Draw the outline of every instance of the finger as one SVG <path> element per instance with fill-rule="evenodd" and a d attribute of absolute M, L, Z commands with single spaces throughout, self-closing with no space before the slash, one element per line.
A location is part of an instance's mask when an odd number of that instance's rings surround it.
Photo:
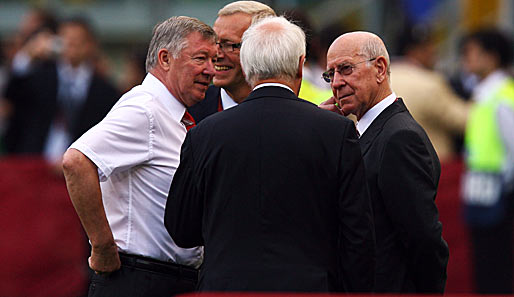
<path fill-rule="evenodd" d="M 330 98 L 320 104 L 320 108 L 321 106 L 322 105 L 332 105 L 336 103 L 336 101 L 334 97 L 330 97 Z"/>

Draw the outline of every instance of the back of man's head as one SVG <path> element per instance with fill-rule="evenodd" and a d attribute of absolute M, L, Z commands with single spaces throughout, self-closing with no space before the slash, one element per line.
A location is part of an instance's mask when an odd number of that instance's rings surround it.
<path fill-rule="evenodd" d="M 252 16 L 252 23 L 262 18 L 273 16 L 276 16 L 274 10 L 267 5 L 256 1 L 237 1 L 228 4 L 218 11 L 218 16 L 224 16 L 231 15 L 237 13 L 244 13 Z"/>
<path fill-rule="evenodd" d="M 300 27 L 291 23 L 283 17 L 269 17 L 251 25 L 243 35 L 242 44 L 240 55 L 242 69 L 245 74 L 247 82 L 253 87 L 257 81 L 269 79 L 278 79 L 290 82 L 296 78 L 299 70 L 299 66 L 300 58 L 306 54 L 305 34 Z"/>
<path fill-rule="evenodd" d="M 182 50 L 187 47 L 187 37 L 194 32 L 198 32 L 206 39 L 216 40 L 216 34 L 210 26 L 195 18 L 184 16 L 174 16 L 155 26 L 153 32 L 146 59 L 146 71 L 148 72 L 157 65 L 158 53 L 160 49 L 167 49 L 175 59 L 179 57 Z"/>

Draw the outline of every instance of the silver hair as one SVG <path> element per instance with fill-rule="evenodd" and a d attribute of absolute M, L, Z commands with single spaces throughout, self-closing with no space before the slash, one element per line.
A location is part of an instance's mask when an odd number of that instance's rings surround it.
<path fill-rule="evenodd" d="M 258 20 L 263 18 L 273 16 L 277 16 L 274 10 L 267 5 L 256 1 L 236 1 L 226 5 L 218 11 L 218 16 L 224 16 L 231 15 L 237 13 L 244 13 L 252 16 L 252 23 Z"/>
<path fill-rule="evenodd" d="M 154 27 L 151 41 L 149 47 L 146 59 L 146 71 L 148 72 L 155 67 L 157 63 L 159 50 L 163 49 L 167 49 L 171 54 L 174 59 L 178 58 L 182 50 L 187 47 L 187 37 L 194 32 L 198 32 L 206 39 L 211 39 L 214 41 L 216 38 L 216 34 L 210 26 L 195 18 L 184 16 L 174 16 L 158 24 Z"/>
<path fill-rule="evenodd" d="M 386 47 L 382 40 L 377 36 L 375 34 L 376 38 L 368 38 L 364 43 L 361 49 L 361 51 L 360 55 L 362 55 L 370 59 L 379 57 L 380 56 L 384 56 L 387 62 L 387 75 L 390 75 L 390 60 L 388 52 Z"/>
<path fill-rule="evenodd" d="M 245 32 L 242 39 L 242 46 L 240 52 L 241 65 L 246 78 L 247 82 L 253 87 L 258 80 L 274 78 L 284 79 L 289 81 L 294 79 L 298 72 L 300 57 L 306 55 L 306 49 L 305 34 L 301 28 L 281 16 L 279 17 L 271 17 L 265 18 L 251 25 Z"/>

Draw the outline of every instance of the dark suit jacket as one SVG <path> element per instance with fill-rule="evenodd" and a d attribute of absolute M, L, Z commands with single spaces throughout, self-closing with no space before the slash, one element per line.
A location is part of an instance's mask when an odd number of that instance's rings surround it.
<path fill-rule="evenodd" d="M 371 291 L 373 283 L 375 248 L 370 203 L 366 186 L 364 168 L 353 122 L 343 117 L 320 109 L 313 104 L 298 98 L 289 90 L 279 87 L 263 87 L 252 92 L 247 99 L 236 107 L 214 114 L 189 131 L 182 147 L 181 162 L 172 182 L 165 213 L 165 224 L 174 241 L 181 247 L 205 246 L 204 262 L 200 274 L 199 289 L 205 291 L 337 291 L 344 288 L 350 291 Z"/>
<path fill-rule="evenodd" d="M 6 95 L 14 107 L 14 113 L 10 121 L 6 133 L 5 143 L 7 151 L 11 153 L 42 153 L 52 123 L 58 110 L 58 78 L 56 62 L 46 62 L 37 66 L 29 75 L 12 79 L 8 85 Z M 92 78 L 88 91 L 87 97 L 79 108 L 69 129 L 72 139 L 75 140 L 97 123 L 101 121 L 119 98 L 119 91 L 104 78 L 95 73 Z"/>
<path fill-rule="evenodd" d="M 221 88 L 212 85 L 207 89 L 204 100 L 201 101 L 193 106 L 188 108 L 188 111 L 194 119 L 196 124 L 200 122 L 205 118 L 210 115 L 218 112 Z"/>
<path fill-rule="evenodd" d="M 440 175 L 440 164 L 432 145 L 423 129 L 412 117 L 400 98 L 378 116 L 360 138 L 361 147 L 366 167 L 366 171 L 373 207 L 376 232 L 377 252 L 376 292 L 416 292 L 420 293 L 443 292 L 446 280 L 446 269 L 448 258 L 448 246 L 441 236 L 442 226 L 438 219 L 438 211 L 434 202 Z"/>

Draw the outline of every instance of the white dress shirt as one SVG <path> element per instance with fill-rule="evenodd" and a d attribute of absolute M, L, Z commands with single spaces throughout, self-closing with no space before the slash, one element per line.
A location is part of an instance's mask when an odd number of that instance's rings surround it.
<path fill-rule="evenodd" d="M 365 113 L 359 121 L 358 121 L 356 126 L 359 133 L 359 135 L 363 135 L 367 129 L 380 113 L 393 103 L 394 103 L 397 98 L 396 94 L 394 92 L 382 100 Z"/>
<path fill-rule="evenodd" d="M 281 87 L 289 90 L 294 93 L 292 89 L 289 87 L 283 84 L 279 83 L 263 83 L 258 85 L 253 88 L 253 91 L 262 87 L 266 87 L 270 86 L 277 87 Z"/>
<path fill-rule="evenodd" d="M 223 110 L 226 110 L 233 107 L 238 105 L 238 103 L 234 101 L 232 97 L 228 94 L 224 88 L 221 88 L 221 98 Z"/>
<path fill-rule="evenodd" d="M 70 146 L 80 151 L 97 165 L 99 174 L 104 208 L 117 245 L 119 250 L 126 253 L 145 256 L 160 260 L 198 267 L 203 259 L 203 248 L 182 249 L 176 246 L 164 226 L 164 212 L 167 198 L 173 176 L 179 164 L 181 147 L 186 134 L 186 129 L 181 120 L 186 110 L 182 103 L 177 100 L 160 81 L 151 74 L 147 74 L 142 84 L 134 88 L 122 96 L 105 118 Z"/>

